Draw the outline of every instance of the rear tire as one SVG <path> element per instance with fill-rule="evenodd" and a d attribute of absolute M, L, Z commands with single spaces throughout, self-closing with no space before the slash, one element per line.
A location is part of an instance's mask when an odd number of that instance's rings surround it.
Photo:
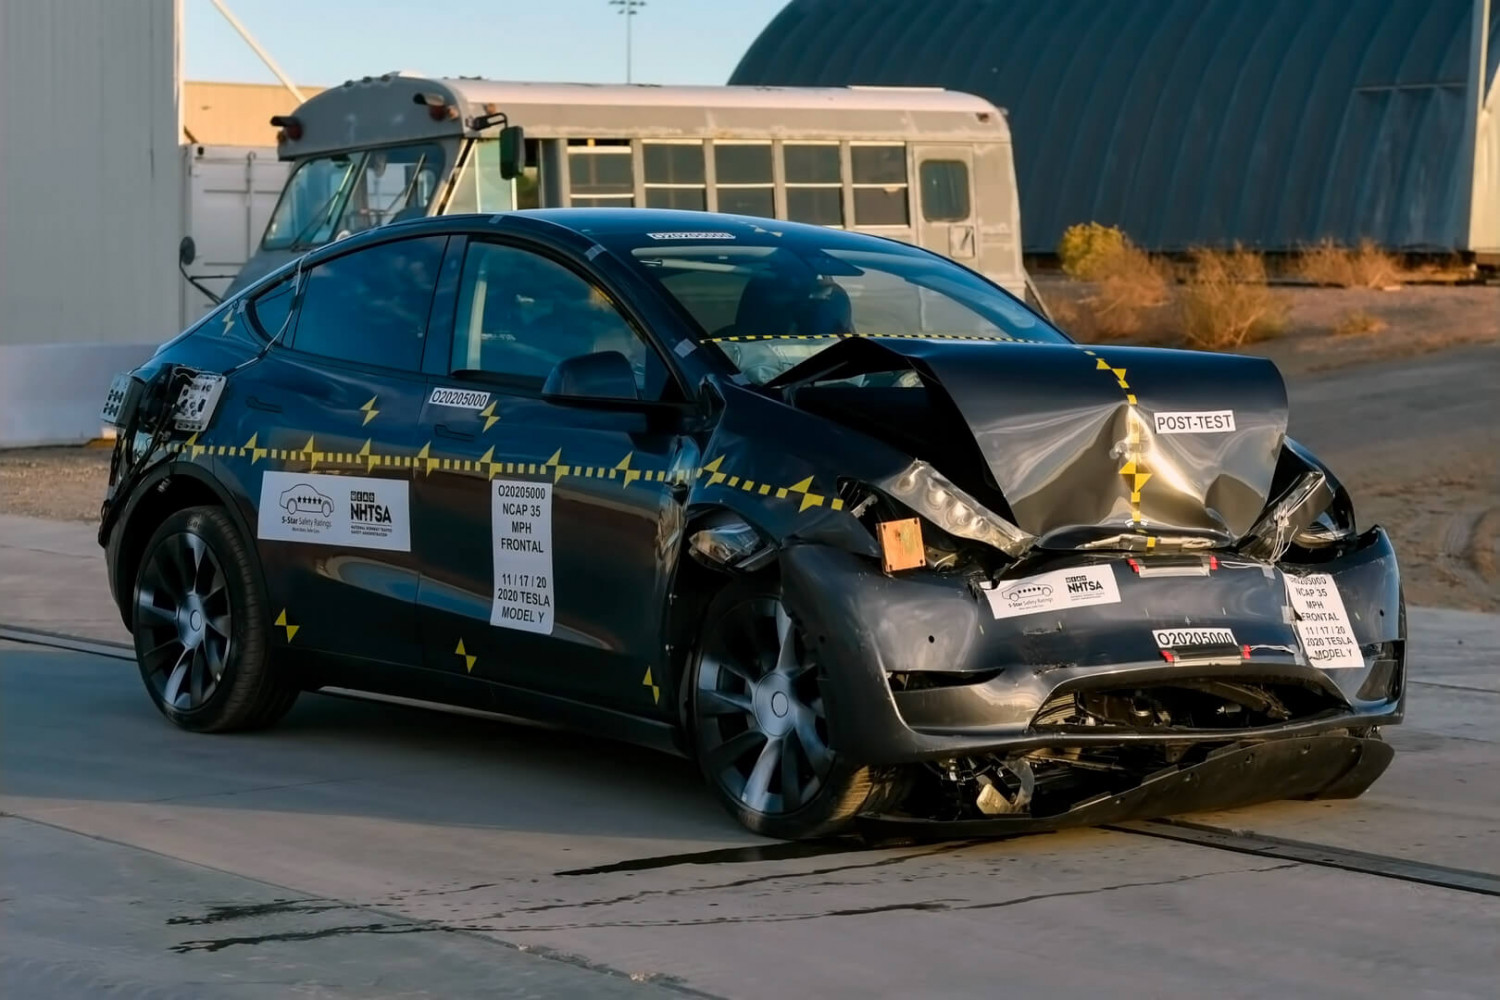
<path fill-rule="evenodd" d="M 779 588 L 769 582 L 736 582 L 725 589 L 711 602 L 688 670 L 689 715 L 696 758 L 707 781 L 727 810 L 751 832 L 780 839 L 806 839 L 838 834 L 878 799 L 883 801 L 888 777 L 844 760 L 829 745 L 822 690 L 832 682 L 781 603 Z"/>
<path fill-rule="evenodd" d="M 254 555 L 222 507 L 198 506 L 172 513 L 155 531 L 144 550 L 135 582 L 133 628 L 138 665 L 147 691 L 162 714 L 182 729 L 198 732 L 223 732 L 261 728 L 272 725 L 290 709 L 300 691 L 269 658 L 269 621 L 254 570 Z"/>

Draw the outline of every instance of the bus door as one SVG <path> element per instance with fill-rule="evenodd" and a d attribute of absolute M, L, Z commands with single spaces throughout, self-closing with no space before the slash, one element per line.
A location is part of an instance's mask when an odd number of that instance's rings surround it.
<path fill-rule="evenodd" d="M 918 201 L 916 216 L 917 241 L 920 246 L 974 267 L 978 257 L 978 236 L 974 213 L 973 147 L 954 145 L 913 145 L 913 156 L 916 166 Z"/>

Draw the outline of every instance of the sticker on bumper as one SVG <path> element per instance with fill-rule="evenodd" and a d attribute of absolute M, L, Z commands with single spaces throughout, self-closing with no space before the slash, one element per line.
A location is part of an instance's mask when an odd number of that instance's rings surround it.
<path fill-rule="evenodd" d="M 410 552 L 408 482 L 352 476 L 267 471 L 263 476 L 256 533 L 259 539 Z"/>
<path fill-rule="evenodd" d="M 1120 597 L 1112 568 L 1106 565 L 1053 571 L 1015 580 L 1003 580 L 993 589 L 984 592 L 995 618 L 999 619 L 1101 604 L 1119 603 Z"/>
<path fill-rule="evenodd" d="M 1231 629 L 1219 627 L 1212 628 L 1178 628 L 1153 630 L 1153 637 L 1159 648 L 1166 649 L 1223 646 L 1239 646 Z"/>
<path fill-rule="evenodd" d="M 491 484 L 492 509 L 493 595 L 490 625 L 550 635 L 554 625 L 554 594 L 552 540 L 552 483 L 496 479 Z"/>
<path fill-rule="evenodd" d="M 1315 666 L 1326 669 L 1363 667 L 1365 663 L 1337 587 L 1330 574 L 1314 574 L 1300 577 L 1287 574 L 1285 578 L 1290 603 L 1297 616 L 1295 628 L 1311 663 Z"/>
<path fill-rule="evenodd" d="M 1158 412 L 1154 414 L 1154 426 L 1156 434 L 1201 433 L 1228 433 L 1236 430 L 1234 410 L 1219 410 L 1217 411 L 1184 411 Z"/>

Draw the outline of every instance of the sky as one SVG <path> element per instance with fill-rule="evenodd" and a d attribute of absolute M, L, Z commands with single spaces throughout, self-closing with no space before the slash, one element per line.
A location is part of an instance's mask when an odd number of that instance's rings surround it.
<path fill-rule="evenodd" d="M 228 7 L 295 83 L 324 86 L 395 70 L 410 70 L 433 76 L 477 75 L 507 80 L 615 83 L 625 81 L 626 18 L 605 0 L 225 0 Z M 634 82 L 665 84 L 724 84 L 752 41 L 785 4 L 787 0 L 648 0 L 632 19 Z M 200 81 L 277 82 L 272 74 L 207 0 L 183 0 L 185 79 Z"/>

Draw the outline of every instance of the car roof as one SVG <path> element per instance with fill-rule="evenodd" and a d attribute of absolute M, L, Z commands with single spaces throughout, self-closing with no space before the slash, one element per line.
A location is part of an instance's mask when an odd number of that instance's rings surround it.
<path fill-rule="evenodd" d="M 691 233 L 735 232 L 745 234 L 772 232 L 778 235 L 803 235 L 825 239 L 836 236 L 890 242 L 872 234 L 853 233 L 812 224 L 702 211 L 636 208 L 559 207 L 553 208 L 514 210 L 495 213 L 444 215 L 395 222 L 330 244 L 323 247 L 346 247 L 366 242 L 376 242 L 397 234 L 436 233 L 492 228 L 504 229 L 507 222 L 534 220 L 547 223 L 586 238 L 593 235 L 642 234 L 654 232 Z"/>

